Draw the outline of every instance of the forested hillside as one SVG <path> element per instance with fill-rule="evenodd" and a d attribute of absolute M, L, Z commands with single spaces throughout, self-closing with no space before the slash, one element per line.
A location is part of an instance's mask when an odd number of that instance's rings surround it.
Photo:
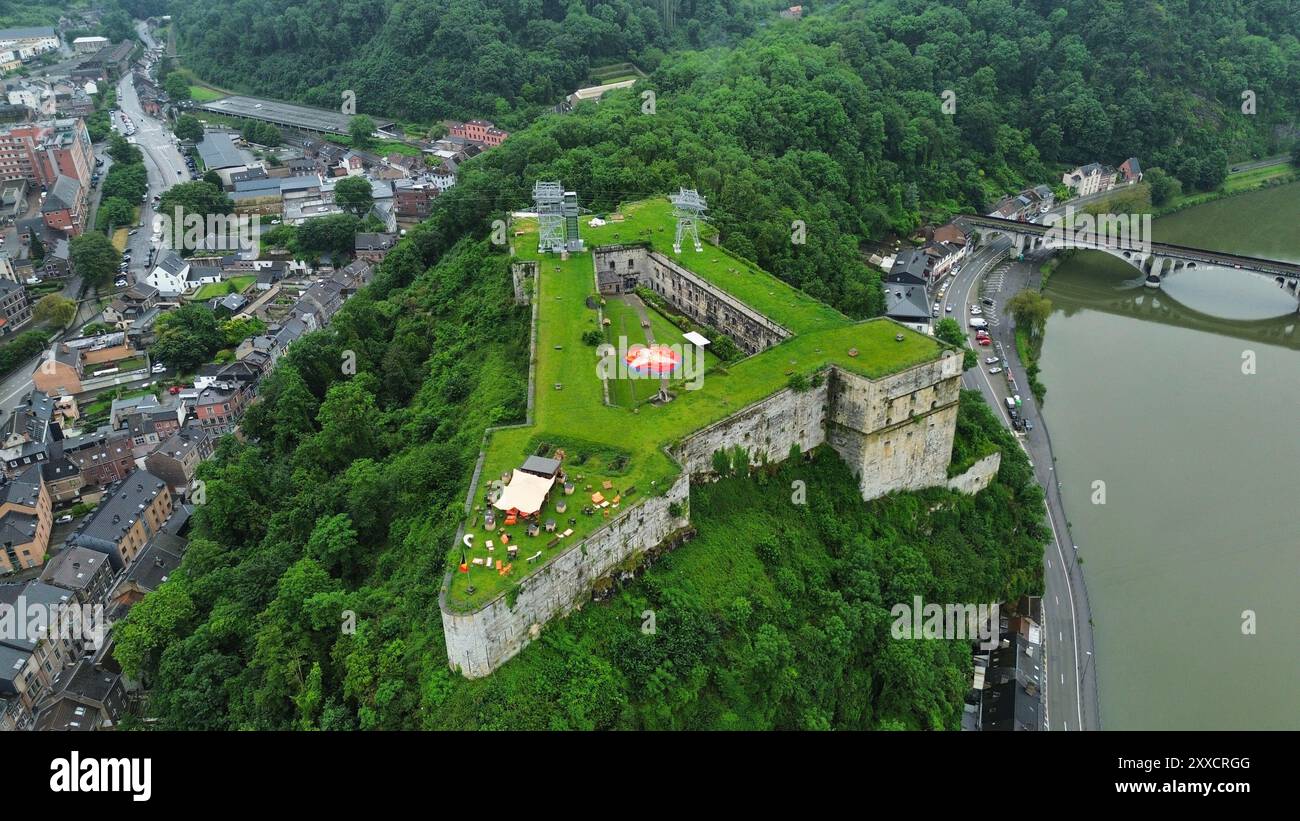
<path fill-rule="evenodd" d="M 207 489 L 181 569 L 116 627 L 115 658 L 152 687 L 148 711 L 164 728 L 705 727 L 955 727 L 968 680 L 969 651 L 959 642 L 887 642 L 889 605 L 919 595 L 934 601 L 995 601 L 1040 589 L 1042 497 L 1020 452 L 975 394 L 963 397 L 959 454 L 999 444 L 1007 458 L 996 485 L 975 498 L 938 490 L 862 503 L 854 480 L 832 452 L 697 489 L 690 504 L 698 534 L 611 601 L 548 627 L 542 641 L 486 681 L 468 682 L 448 671 L 436 597 L 469 475 L 485 425 L 522 420 L 527 351 L 526 313 L 508 299 L 507 257 L 466 238 L 420 274 L 442 244 L 424 227 L 387 258 L 378 282 L 346 304 L 328 330 L 309 335 L 290 350 L 242 426 L 248 443 L 226 437 L 216 458 L 200 469 Z M 807 506 L 792 505 L 791 481 L 807 481 Z M 339 366 L 346 350 L 355 352 L 359 372 L 349 377 Z M 655 635 L 640 631 L 645 609 L 657 611 Z"/>
<path fill-rule="evenodd" d="M 651 70 L 669 49 L 722 44 L 752 30 L 755 20 L 771 15 L 760 0 L 679 0 L 673 25 L 665 25 L 659 0 L 492 0 L 237 0 L 216 4 L 205 0 L 174 0 L 186 64 L 214 83 L 337 108 L 342 89 L 355 90 L 360 110 L 411 120 L 429 121 L 448 116 L 488 115 L 512 126 L 520 122 L 511 112 L 552 106 L 586 81 L 592 65 L 632 60 Z"/>
<path fill-rule="evenodd" d="M 210 82 L 333 106 L 344 88 L 356 89 L 361 110 L 413 119 L 487 114 L 515 127 L 579 83 L 593 61 L 634 59 L 654 74 L 641 86 L 564 116 L 543 116 L 460 169 L 457 183 L 382 264 L 378 281 L 284 358 L 243 425 L 247 443 L 228 438 L 202 473 L 208 489 L 182 569 L 118 626 L 117 658 L 153 686 L 149 712 L 166 728 L 585 727 L 954 727 L 967 677 L 965 648 L 937 642 L 882 642 L 888 603 L 916 594 L 942 601 L 991 601 L 1038 589 L 1044 526 L 1025 458 L 975 396 L 964 397 L 958 457 L 979 451 L 973 442 L 1000 441 L 1005 461 L 997 484 L 973 499 L 935 490 L 862 503 L 838 460 L 826 457 L 697 489 L 690 507 L 699 535 L 612 599 L 548 627 L 540 641 L 488 679 L 469 683 L 447 671 L 436 598 L 445 556 L 485 425 L 523 420 L 528 314 L 511 303 L 504 257 L 486 245 L 489 221 L 525 205 L 534 179 L 559 178 L 596 212 L 687 184 L 709 197 L 710 215 L 726 246 L 855 317 L 881 313 L 879 277 L 862 262 L 860 244 L 1054 177 L 1062 165 L 1140 156 L 1145 167 L 1164 166 L 1189 188 L 1217 186 L 1229 158 L 1281 148 L 1300 108 L 1300 9 L 1285 1 L 1150 4 L 1144 0 L 844 2 L 796 23 L 752 4 L 683 5 L 674 32 L 664 31 L 656 2 L 542 4 L 360 0 L 338 4 L 251 0 L 221 5 L 178 0 L 186 65 Z M 809 482 L 809 505 L 791 508 L 792 478 Z M 1241 91 L 1255 92 L 1257 114 L 1241 114 Z M 791 243 L 791 221 L 807 223 L 807 243 Z M 657 633 L 640 632 L 644 610 L 656 611 Z M 955 92 L 956 115 L 939 110 L 944 90 Z M 347 350 L 356 353 L 357 375 L 338 368 Z M 643 109 L 642 88 L 656 91 L 653 114 Z"/>
<path fill-rule="evenodd" d="M 656 92 L 654 114 L 644 114 L 640 88 L 614 94 L 571 115 L 547 115 L 464 168 L 446 214 L 481 217 L 525 206 L 535 178 L 560 178 L 596 210 L 686 184 L 709 197 L 710 214 L 730 248 L 855 317 L 883 311 L 877 274 L 863 264 L 858 246 L 960 210 L 977 209 L 1024 184 L 1058 180 L 1061 166 L 1138 156 L 1145 168 L 1161 167 L 1179 177 L 1187 190 L 1220 184 L 1230 158 L 1284 149 L 1300 109 L 1300 6 L 1279 0 L 1244 3 L 1052 2 L 865 2 L 855 0 L 799 22 L 774 20 L 733 49 L 672 52 L 643 85 Z M 551 76 L 527 66 L 541 54 L 515 43 L 519 54 L 479 59 L 501 45 L 468 47 L 473 26 L 457 25 L 456 46 L 439 41 L 437 59 L 461 61 L 453 68 L 428 69 L 427 37 L 396 41 L 387 28 L 414 31 L 403 10 L 370 0 L 375 16 L 343 23 L 335 20 L 349 5 L 324 5 L 316 12 L 278 0 L 241 0 L 234 8 L 257 3 L 312 22 L 285 27 L 274 14 L 254 14 L 252 27 L 236 24 L 227 7 L 195 3 L 180 18 L 191 44 L 186 61 L 210 79 L 279 96 L 299 96 L 333 105 L 339 89 L 374 82 L 373 93 L 359 96 L 362 109 L 410 115 L 409 105 L 432 106 L 423 116 L 492 114 L 496 103 L 476 104 L 463 97 L 490 88 L 510 105 L 518 104 L 525 79 Z M 572 35 L 573 26 L 539 20 L 505 27 L 555 44 Z M 638 47 L 601 37 L 602 57 L 638 56 Z M 292 33 L 304 27 L 338 40 L 324 50 Z M 508 3 L 474 18 L 483 27 L 519 9 Z M 807 244 L 791 243 L 791 223 L 798 218 L 807 225 Z M 1240 113 L 1244 89 L 1255 92 L 1256 115 Z M 955 92 L 955 116 L 940 110 L 944 90 Z M 384 69 L 410 57 L 413 68 Z M 202 25 L 184 23 L 194 14 L 204 15 Z M 424 14 L 442 5 L 421 3 Z"/>

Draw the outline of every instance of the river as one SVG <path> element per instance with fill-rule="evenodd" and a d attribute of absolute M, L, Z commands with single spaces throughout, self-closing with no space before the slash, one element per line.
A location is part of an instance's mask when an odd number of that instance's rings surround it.
<path fill-rule="evenodd" d="M 1172 274 L 1160 291 L 1143 288 L 1135 270 L 1102 254 L 1084 253 L 1062 263 L 1045 290 L 1054 303 L 1041 356 L 1042 378 L 1049 391 L 1042 410 L 1052 436 L 1064 501 L 1084 565 L 1096 636 L 1102 724 L 1106 729 L 1300 729 L 1300 480 L 1300 439 L 1296 425 L 1300 402 L 1300 323 L 1295 298 L 1267 279 L 1233 270 L 1190 270 Z M 1300 183 L 1212 202 L 1156 221 L 1155 240 L 1300 262 Z M 1242 633 L 1252 613 L 1254 635 Z"/>

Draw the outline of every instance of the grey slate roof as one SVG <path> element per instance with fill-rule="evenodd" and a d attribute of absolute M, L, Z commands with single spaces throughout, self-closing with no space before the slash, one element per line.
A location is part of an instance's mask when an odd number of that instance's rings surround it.
<path fill-rule="evenodd" d="M 207 133 L 196 146 L 205 167 L 212 170 L 246 165 L 245 161 L 228 133 L 222 132 Z"/>
<path fill-rule="evenodd" d="M 41 208 L 41 213 L 47 213 L 74 208 L 77 202 L 80 189 L 79 183 L 73 178 L 60 174 L 56 179 L 54 184 L 49 191 Z"/>

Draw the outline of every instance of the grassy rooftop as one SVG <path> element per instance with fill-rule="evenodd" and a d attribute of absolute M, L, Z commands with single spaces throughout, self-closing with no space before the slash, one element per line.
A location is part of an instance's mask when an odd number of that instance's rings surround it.
<path fill-rule="evenodd" d="M 659 380 L 638 380 L 631 386 L 612 383 L 607 406 L 597 370 L 597 349 L 581 341 L 584 331 L 601 330 L 598 311 L 587 303 L 599 304 L 591 252 L 573 254 L 566 260 L 537 254 L 535 222 L 517 223 L 516 257 L 540 263 L 534 294 L 538 312 L 534 424 L 493 431 L 465 532 L 475 537 L 467 557 L 507 561 L 500 537 L 503 531 L 520 550 L 509 575 L 472 564 L 469 574 L 454 573 L 446 604 L 455 611 L 470 611 L 506 591 L 623 510 L 668 488 L 681 469 L 663 450 L 701 428 L 722 419 L 786 387 L 793 373 L 807 376 L 832 364 L 874 379 L 936 358 L 943 348 L 932 339 L 886 320 L 854 321 L 710 243 L 699 253 L 688 247 L 679 255 L 671 253 L 674 223 L 667 199 L 630 204 L 602 227 L 582 226 L 586 247 L 644 241 L 796 333 L 794 338 L 725 368 L 709 355 L 701 389 L 685 390 L 680 382 L 673 387 L 677 398 L 665 405 L 636 403 L 655 392 Z M 565 449 L 564 469 L 578 487 L 570 498 L 554 491 L 540 518 L 557 520 L 557 533 L 572 527 L 574 532 L 549 548 L 554 533 L 528 537 L 522 524 L 505 528 L 502 516 L 494 533 L 481 527 L 490 484 L 520 465 L 526 456 L 547 445 Z M 641 322 L 631 307 L 611 299 L 605 307 L 612 335 L 643 341 Z M 651 309 L 649 320 L 657 342 L 681 342 L 681 331 Z M 631 489 L 617 511 L 582 513 L 594 491 L 610 498 Z M 451 566 L 459 565 L 461 545 L 454 545 Z M 553 506 L 563 497 L 569 508 L 561 515 Z M 540 551 L 542 557 L 531 563 L 525 560 Z"/>

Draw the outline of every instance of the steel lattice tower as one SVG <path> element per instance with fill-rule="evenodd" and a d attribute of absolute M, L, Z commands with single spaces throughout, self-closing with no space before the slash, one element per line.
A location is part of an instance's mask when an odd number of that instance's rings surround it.
<path fill-rule="evenodd" d="M 699 252 L 703 251 L 697 225 L 704 220 L 703 212 L 708 208 L 704 198 L 697 190 L 681 188 L 678 194 L 670 197 L 674 209 L 677 222 L 674 244 L 674 252 L 680 254 L 683 237 L 689 235 L 693 240 L 695 250 Z"/>
<path fill-rule="evenodd" d="M 564 193 L 562 185 L 559 181 L 551 182 L 536 181 L 534 188 L 533 197 L 539 225 L 538 252 L 559 251 L 565 250 L 565 229 L 563 208 L 564 200 Z"/>

